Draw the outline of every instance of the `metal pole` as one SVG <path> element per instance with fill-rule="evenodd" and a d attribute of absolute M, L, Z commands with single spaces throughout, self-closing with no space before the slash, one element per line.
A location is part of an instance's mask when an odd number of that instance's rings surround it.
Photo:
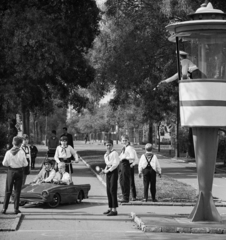
<path fill-rule="evenodd" d="M 180 117 L 180 113 L 179 111 L 180 107 L 179 96 L 179 92 L 178 90 L 177 100 L 177 127 L 176 125 L 177 131 L 177 137 L 176 135 L 177 140 L 177 144 L 176 157 L 180 157 L 179 142 L 179 131 Z M 178 88 L 179 90 L 179 82 L 181 79 L 180 59 L 179 48 L 179 41 L 178 37 L 176 37 L 176 41 L 177 57 L 177 62 L 178 78 Z"/>

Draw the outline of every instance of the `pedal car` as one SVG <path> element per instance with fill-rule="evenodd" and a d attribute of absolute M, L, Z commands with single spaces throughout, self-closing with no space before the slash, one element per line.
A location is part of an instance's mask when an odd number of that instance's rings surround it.
<path fill-rule="evenodd" d="M 25 205 L 25 204 L 30 202 L 43 203 L 47 203 L 49 207 L 54 208 L 58 207 L 60 204 L 67 203 L 72 203 L 76 202 L 80 204 L 83 199 L 88 198 L 88 193 L 90 189 L 90 184 L 83 184 L 75 185 L 72 183 L 69 185 L 57 185 L 53 183 L 41 183 L 39 184 L 31 185 L 27 185 L 26 187 L 22 189 L 20 197 L 20 205 Z"/>
<path fill-rule="evenodd" d="M 71 182 L 70 180 L 70 185 L 65 184 L 47 183 L 36 183 L 27 185 L 22 189 L 20 197 L 20 205 L 22 206 L 29 202 L 38 203 L 47 203 L 49 207 L 54 208 L 58 207 L 60 204 L 67 203 L 72 203 L 76 202 L 80 204 L 83 199 L 88 198 L 88 193 L 91 187 L 90 184 L 80 184 L 74 185 L 72 181 L 71 172 L 72 171 L 69 171 Z M 48 159 L 48 161 L 53 161 L 50 159 Z"/>

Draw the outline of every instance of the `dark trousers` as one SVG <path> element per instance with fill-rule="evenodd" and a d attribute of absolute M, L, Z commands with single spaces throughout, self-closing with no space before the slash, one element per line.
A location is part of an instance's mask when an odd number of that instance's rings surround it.
<path fill-rule="evenodd" d="M 122 192 L 123 200 L 129 201 L 130 191 L 130 165 L 128 160 L 123 160 L 120 162 L 119 169 L 119 180 Z"/>
<path fill-rule="evenodd" d="M 132 198 L 136 198 L 136 190 L 134 178 L 134 167 L 130 167 L 130 185 L 132 196 Z"/>
<path fill-rule="evenodd" d="M 35 167 L 35 159 L 37 158 L 33 157 L 31 159 L 31 169 L 34 169 Z"/>
<path fill-rule="evenodd" d="M 7 210 L 9 202 L 13 187 L 14 187 L 14 209 L 17 210 L 19 209 L 19 202 L 21 190 L 23 177 L 23 169 L 21 168 L 14 168 L 14 169 L 9 167 L 8 170 L 6 179 L 5 196 L 3 207 L 3 209 Z"/>
<path fill-rule="evenodd" d="M 156 191 L 156 171 L 151 167 L 146 167 L 143 171 L 143 176 L 144 192 L 144 198 L 147 199 L 148 199 L 148 190 L 150 184 L 150 190 L 152 198 L 153 199 L 155 199 Z"/>
<path fill-rule="evenodd" d="M 118 170 L 117 167 L 114 171 L 106 173 L 106 178 L 107 194 L 108 200 L 109 208 L 117 208 L 118 206 L 117 196 L 118 180 Z"/>

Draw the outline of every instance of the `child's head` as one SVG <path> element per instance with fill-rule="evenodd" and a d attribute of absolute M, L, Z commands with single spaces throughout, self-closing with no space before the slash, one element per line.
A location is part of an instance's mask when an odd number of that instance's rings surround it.
<path fill-rule="evenodd" d="M 152 152 L 152 144 L 148 143 L 145 145 L 145 151 L 148 152 Z"/>
<path fill-rule="evenodd" d="M 29 141 L 29 138 L 27 134 L 23 134 L 23 145 L 27 145 Z"/>
<path fill-rule="evenodd" d="M 62 136 L 60 139 L 60 142 L 61 146 L 66 146 L 67 144 L 68 138 L 66 136 Z"/>
<path fill-rule="evenodd" d="M 17 147 L 20 147 L 23 141 L 23 139 L 24 138 L 20 137 L 17 136 L 13 138 L 13 140 L 12 144 Z"/>
<path fill-rule="evenodd" d="M 123 135 L 121 138 L 122 144 L 126 146 L 126 144 L 127 146 L 129 142 L 129 138 L 128 135 Z"/>

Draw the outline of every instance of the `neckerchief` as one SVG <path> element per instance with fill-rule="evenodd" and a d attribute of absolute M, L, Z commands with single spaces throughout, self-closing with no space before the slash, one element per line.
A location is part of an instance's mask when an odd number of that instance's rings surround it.
<path fill-rule="evenodd" d="M 11 148 L 10 151 L 12 154 L 13 155 L 15 156 L 20 150 L 20 148 L 19 148 L 15 146 Z"/>
<path fill-rule="evenodd" d="M 112 149 L 109 153 L 107 151 L 105 155 L 107 158 L 108 156 L 108 161 L 109 159 L 109 155 L 114 151 L 116 150 Z"/>
<path fill-rule="evenodd" d="M 61 148 L 61 153 L 66 153 L 66 151 L 67 145 L 66 147 L 62 147 L 61 145 L 62 150 Z"/>
<path fill-rule="evenodd" d="M 45 179 L 49 177 L 50 171 L 45 171 L 44 178 Z"/>
<path fill-rule="evenodd" d="M 126 147 L 127 147 L 131 144 L 128 143 L 127 145 L 123 147 L 121 152 L 124 154 L 126 149 Z"/>

